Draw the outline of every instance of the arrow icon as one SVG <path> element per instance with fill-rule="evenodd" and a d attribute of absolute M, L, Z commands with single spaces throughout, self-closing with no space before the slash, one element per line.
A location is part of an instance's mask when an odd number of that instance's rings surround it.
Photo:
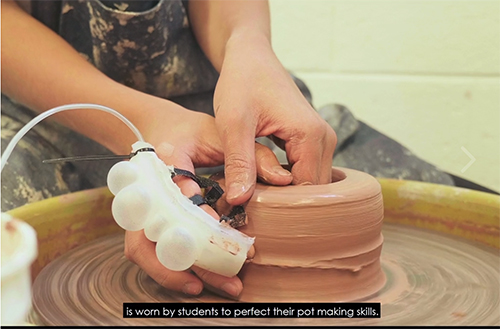
<path fill-rule="evenodd" d="M 461 172 L 464 173 L 476 160 L 474 156 L 469 152 L 468 151 L 465 147 L 462 146 L 461 148 L 464 153 L 471 159 L 468 164 L 464 167 L 462 168 Z"/>

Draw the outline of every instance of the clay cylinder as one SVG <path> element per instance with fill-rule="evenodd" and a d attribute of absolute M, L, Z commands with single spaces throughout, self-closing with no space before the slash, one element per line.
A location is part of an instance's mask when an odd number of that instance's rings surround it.
<path fill-rule="evenodd" d="M 254 195 L 245 207 L 248 219 L 246 225 L 239 229 L 246 234 L 255 237 L 255 257 L 245 265 L 239 275 L 245 286 L 239 300 L 248 302 L 317 301 L 330 302 L 359 300 L 374 294 L 384 286 L 386 279 L 380 265 L 380 257 L 383 241 L 381 231 L 384 211 L 381 188 L 377 180 L 368 174 L 350 169 L 332 168 L 332 184 L 296 186 L 272 186 L 257 184 Z"/>

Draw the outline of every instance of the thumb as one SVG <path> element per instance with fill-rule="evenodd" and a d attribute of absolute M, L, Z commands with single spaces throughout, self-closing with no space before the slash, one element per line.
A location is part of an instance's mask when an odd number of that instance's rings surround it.
<path fill-rule="evenodd" d="M 239 125 L 230 124 L 216 119 L 219 135 L 223 145 L 225 161 L 225 172 L 227 192 L 226 198 L 227 202 L 233 205 L 239 205 L 249 200 L 254 190 L 256 181 L 255 148 L 255 130 L 254 126 L 244 122 Z"/>

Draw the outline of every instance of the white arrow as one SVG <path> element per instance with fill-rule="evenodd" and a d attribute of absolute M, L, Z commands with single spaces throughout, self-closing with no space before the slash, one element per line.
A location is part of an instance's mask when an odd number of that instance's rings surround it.
<path fill-rule="evenodd" d="M 474 156 L 469 152 L 468 152 L 466 148 L 462 146 L 461 148 L 464 153 L 471 159 L 468 164 L 464 167 L 462 168 L 461 172 L 464 173 L 476 160 Z"/>

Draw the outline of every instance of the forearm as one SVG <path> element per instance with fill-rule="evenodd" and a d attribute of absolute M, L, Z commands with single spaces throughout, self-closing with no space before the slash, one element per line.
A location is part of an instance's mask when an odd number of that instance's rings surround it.
<path fill-rule="evenodd" d="M 233 1 L 218 1 L 212 0 L 206 1 L 190 0 L 188 5 L 190 21 L 193 30 L 198 42 L 205 53 L 216 69 L 220 72 L 227 48 L 229 40 L 234 39 L 244 40 L 248 46 L 254 43 L 259 47 L 265 47 L 271 50 L 270 37 L 270 18 L 268 2 L 263 0 Z"/>
<path fill-rule="evenodd" d="M 124 86 L 110 79 L 89 63 L 59 36 L 23 11 L 14 3 L 2 2 L 2 45 L 1 49 L 2 79 L 2 92 L 39 113 L 59 105 L 74 103 L 95 103 L 117 109 L 135 124 L 141 125 L 140 115 L 141 109 L 148 106 L 147 101 L 155 102 L 154 98 Z M 129 129 L 118 120 L 103 112 L 85 110 L 87 111 L 74 111 L 57 114 L 54 118 L 58 121 L 104 145 L 114 152 L 120 153 L 129 151 L 130 145 L 135 139 Z"/>

